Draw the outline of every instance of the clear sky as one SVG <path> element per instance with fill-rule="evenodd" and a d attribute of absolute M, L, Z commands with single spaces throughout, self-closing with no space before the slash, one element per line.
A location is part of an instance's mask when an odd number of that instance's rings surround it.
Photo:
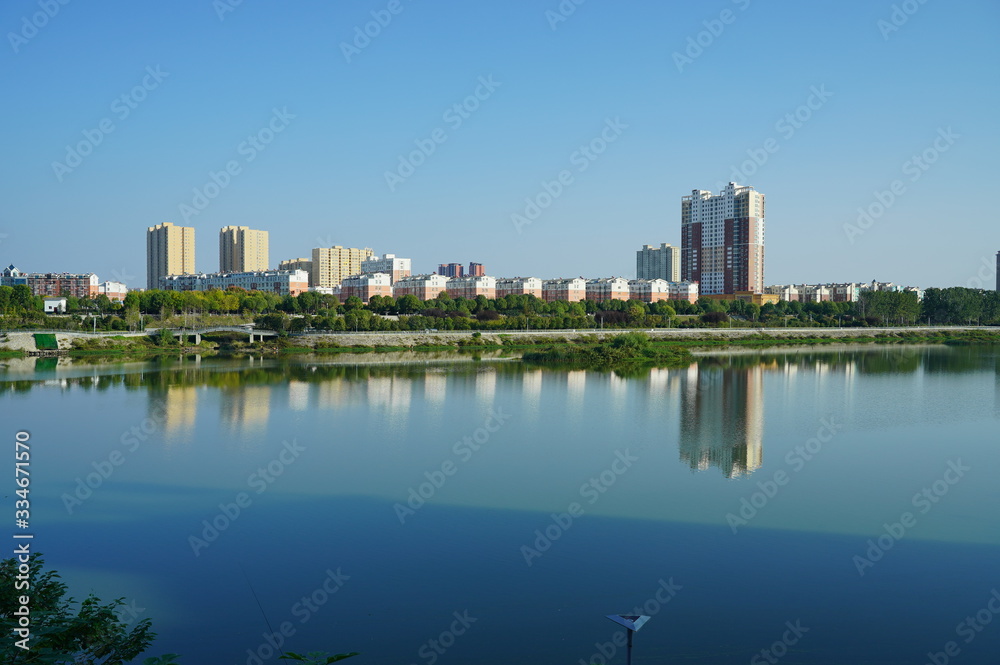
<path fill-rule="evenodd" d="M 990 284 L 1000 237 L 992 194 L 997 173 L 1000 3 L 990 0 L 873 0 L 726 0 L 687 2 L 585 0 L 388 0 L 269 2 L 254 0 L 103 1 L 9 0 L 0 6 L 3 134 L 0 168 L 0 261 L 28 271 L 91 272 L 140 287 L 145 283 L 145 228 L 167 220 L 197 228 L 197 270 L 218 270 L 218 229 L 234 223 L 270 231 L 270 262 L 308 256 L 313 246 L 340 244 L 413 258 L 414 272 L 429 272 L 442 262 L 482 262 L 494 276 L 635 276 L 635 251 L 644 244 L 680 243 L 680 198 L 694 189 L 714 190 L 733 179 L 767 194 L 765 283 L 881 280 L 920 286 L 966 285 L 982 273 Z M 859 207 L 873 214 L 859 221 Z"/>

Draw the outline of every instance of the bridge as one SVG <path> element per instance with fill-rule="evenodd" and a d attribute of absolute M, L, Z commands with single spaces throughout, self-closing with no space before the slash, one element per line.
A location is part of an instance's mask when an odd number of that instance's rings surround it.
<path fill-rule="evenodd" d="M 257 341 L 258 336 L 261 342 L 266 337 L 275 337 L 279 335 L 276 331 L 264 329 L 255 329 L 251 327 L 241 326 L 215 326 L 196 329 L 168 329 L 173 336 L 183 341 L 189 337 L 193 337 L 195 345 L 200 344 L 202 335 L 221 332 L 232 332 L 244 334 L 248 334 L 250 342 Z M 144 334 L 158 334 L 160 329 L 147 328 Z"/>

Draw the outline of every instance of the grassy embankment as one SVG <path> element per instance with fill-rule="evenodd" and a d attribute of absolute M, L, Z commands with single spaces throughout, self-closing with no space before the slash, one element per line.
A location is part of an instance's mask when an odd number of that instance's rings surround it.
<path fill-rule="evenodd" d="M 631 365 L 678 365 L 691 356 L 689 350 L 733 347 L 766 348 L 778 346 L 824 346 L 834 344 L 938 344 L 955 345 L 1000 342 L 1000 329 L 883 333 L 872 334 L 860 329 L 847 336 L 787 337 L 764 334 L 735 338 L 718 335 L 706 329 L 703 334 L 690 338 L 669 338 L 651 339 L 643 333 L 623 330 L 621 335 L 603 342 L 594 334 L 583 334 L 573 338 L 499 336 L 499 343 L 476 336 L 462 337 L 452 343 L 402 345 L 398 343 L 384 346 L 339 345 L 329 339 L 318 342 L 315 347 L 296 345 L 295 339 L 281 338 L 249 343 L 241 335 L 221 334 L 203 339 L 200 345 L 185 344 L 148 337 L 107 337 L 74 339 L 69 356 L 123 356 L 136 358 L 179 353 L 195 353 L 205 355 L 237 356 L 250 353 L 274 355 L 368 353 L 411 351 L 439 352 L 444 351 L 498 351 L 523 352 L 524 361 L 534 363 L 600 366 Z M 56 348 L 54 335 L 36 335 L 47 339 L 35 343 L 40 348 Z M 22 357 L 23 351 L 0 351 L 0 357 Z"/>

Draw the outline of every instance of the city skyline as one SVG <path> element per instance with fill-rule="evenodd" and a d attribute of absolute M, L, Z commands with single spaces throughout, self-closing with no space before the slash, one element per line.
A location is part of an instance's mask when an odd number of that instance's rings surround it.
<path fill-rule="evenodd" d="M 675 200 L 694 187 L 717 191 L 729 180 L 753 186 L 771 198 L 766 283 L 890 280 L 927 287 L 965 285 L 986 266 L 992 270 L 998 237 L 979 196 L 957 193 L 987 191 L 997 140 L 992 113 L 998 93 L 988 66 L 1000 53 L 989 29 L 1000 16 L 996 3 L 968 0 L 955 5 L 917 4 L 915 13 L 894 17 L 893 3 L 845 2 L 835 7 L 739 0 L 712 8 L 641 3 L 628 10 L 586 2 L 564 17 L 554 1 L 469 8 L 457 3 L 404 7 L 362 47 L 353 44 L 385 3 L 333 6 L 308 2 L 295 7 L 239 5 L 221 13 L 206 2 L 142 9 L 119 1 L 82 9 L 67 5 L 27 38 L 21 34 L 38 5 L 20 2 L 0 7 L 0 25 L 7 26 L 10 86 L 23 92 L 10 102 L 9 114 L 20 130 L 10 138 L 2 176 L 10 191 L 0 212 L 0 262 L 40 271 L 92 272 L 131 284 L 143 284 L 143 261 L 132 226 L 168 223 L 195 228 L 204 239 L 223 226 L 282 229 L 269 248 L 274 259 L 304 256 L 302 248 L 339 244 L 426 258 L 414 271 L 427 273 L 439 261 L 472 254 L 495 274 L 631 274 L 632 252 L 644 243 L 680 245 Z M 267 37 L 274 31 L 296 35 L 294 48 L 275 51 Z M 214 247 L 198 245 L 196 266 L 214 266 Z M 46 228 L 57 242 L 37 243 L 36 228 Z M 962 233 L 941 233 L 943 219 L 953 220 Z M 116 44 L 114 51 L 88 48 L 96 41 Z"/>

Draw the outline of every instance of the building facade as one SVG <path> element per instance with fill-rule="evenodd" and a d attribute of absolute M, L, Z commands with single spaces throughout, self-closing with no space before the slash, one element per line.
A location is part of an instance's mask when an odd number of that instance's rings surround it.
<path fill-rule="evenodd" d="M 556 279 L 544 280 L 542 286 L 542 298 L 547 302 L 559 301 L 572 302 L 579 302 L 585 300 L 587 296 L 587 281 L 582 278 L 573 278 L 563 279 Z"/>
<path fill-rule="evenodd" d="M 474 299 L 481 295 L 493 300 L 496 296 L 496 279 L 489 276 L 465 276 L 463 277 L 455 277 L 448 279 L 446 289 L 449 295 L 453 298 L 459 298 Z"/>
<path fill-rule="evenodd" d="M 73 296 L 79 298 L 93 298 L 99 294 L 99 288 L 98 277 L 92 273 L 81 274 L 61 273 L 24 273 L 11 264 L 0 273 L 0 286 L 12 286 L 23 285 L 28 286 L 34 296 L 48 297 Z"/>
<path fill-rule="evenodd" d="M 191 227 L 180 227 L 167 222 L 147 228 L 147 289 L 160 289 L 160 278 L 169 275 L 193 274 L 195 270 L 195 229 Z"/>
<path fill-rule="evenodd" d="M 439 264 L 438 270 L 437 274 L 448 277 L 460 277 L 464 276 L 464 269 L 462 264 L 456 263 L 452 263 L 448 264 Z"/>
<path fill-rule="evenodd" d="M 764 246 L 765 196 L 750 186 L 740 186 L 731 181 L 717 196 L 706 190 L 692 190 L 692 195 L 681 198 L 681 277 L 683 281 L 698 282 L 701 295 L 728 294 L 743 291 L 764 292 Z"/>
<path fill-rule="evenodd" d="M 628 280 L 618 277 L 602 278 L 587 280 L 586 285 L 586 299 L 597 302 L 611 300 L 629 300 L 630 296 L 629 285 Z"/>
<path fill-rule="evenodd" d="M 355 248 L 345 248 L 341 246 L 334 246 L 330 248 L 313 248 L 312 253 L 312 277 L 310 284 L 317 287 L 332 287 L 339 286 L 345 278 L 362 273 L 361 262 L 373 257 L 374 253 L 370 248 L 359 249 Z"/>
<path fill-rule="evenodd" d="M 540 299 L 543 297 L 543 284 L 541 279 L 537 278 L 518 278 L 504 278 L 496 280 L 496 297 L 499 298 L 511 295 L 532 295 Z"/>
<path fill-rule="evenodd" d="M 309 273 L 310 287 L 315 286 L 312 282 L 312 260 L 308 258 L 298 258 L 279 262 L 277 269 L 280 271 L 288 271 L 303 270 Z"/>
<path fill-rule="evenodd" d="M 373 296 L 393 297 L 392 283 L 389 274 L 380 272 L 366 273 L 345 278 L 341 284 L 340 297 L 342 301 L 352 296 L 356 296 L 367 304 Z"/>
<path fill-rule="evenodd" d="M 382 257 L 374 257 L 366 259 L 361 262 L 361 273 L 384 273 L 389 275 L 391 282 L 394 283 L 400 279 L 411 275 L 411 269 L 412 261 L 408 258 L 397 257 L 393 254 L 386 254 Z"/>
<path fill-rule="evenodd" d="M 268 250 L 269 236 L 267 231 L 255 230 L 245 226 L 228 226 L 220 229 L 219 240 L 219 272 L 249 272 L 268 271 Z"/>
<path fill-rule="evenodd" d="M 253 272 L 174 275 L 161 277 L 158 289 L 180 291 L 194 291 L 225 290 L 231 287 L 238 287 L 250 291 L 264 291 L 283 296 L 287 295 L 296 296 L 308 290 L 308 274 L 304 271 L 288 271 L 271 270 Z"/>
<path fill-rule="evenodd" d="M 635 279 L 628 282 L 630 299 L 639 300 L 646 303 L 652 303 L 670 299 L 670 295 L 669 282 L 663 279 Z"/>
<path fill-rule="evenodd" d="M 113 301 L 123 302 L 128 292 L 128 288 L 124 283 L 113 281 L 107 281 L 98 285 L 98 295 L 104 295 Z"/>
<path fill-rule="evenodd" d="M 699 285 L 697 282 L 690 282 L 683 281 L 679 282 L 669 282 L 668 286 L 669 300 L 685 300 L 693 304 L 697 301 L 700 296 Z"/>
<path fill-rule="evenodd" d="M 393 288 L 393 295 L 398 299 L 406 295 L 412 295 L 422 301 L 430 300 L 436 298 L 441 292 L 446 291 L 448 278 L 437 274 L 425 274 L 406 277 L 394 283 Z"/>
<path fill-rule="evenodd" d="M 472 262 L 470 261 L 467 274 L 470 276 L 485 276 L 485 268 L 484 264 Z"/>
<path fill-rule="evenodd" d="M 659 248 L 649 245 L 644 245 L 636 254 L 636 279 L 643 280 L 659 279 L 669 282 L 680 282 L 680 272 L 681 253 L 680 248 L 663 242 Z"/>

